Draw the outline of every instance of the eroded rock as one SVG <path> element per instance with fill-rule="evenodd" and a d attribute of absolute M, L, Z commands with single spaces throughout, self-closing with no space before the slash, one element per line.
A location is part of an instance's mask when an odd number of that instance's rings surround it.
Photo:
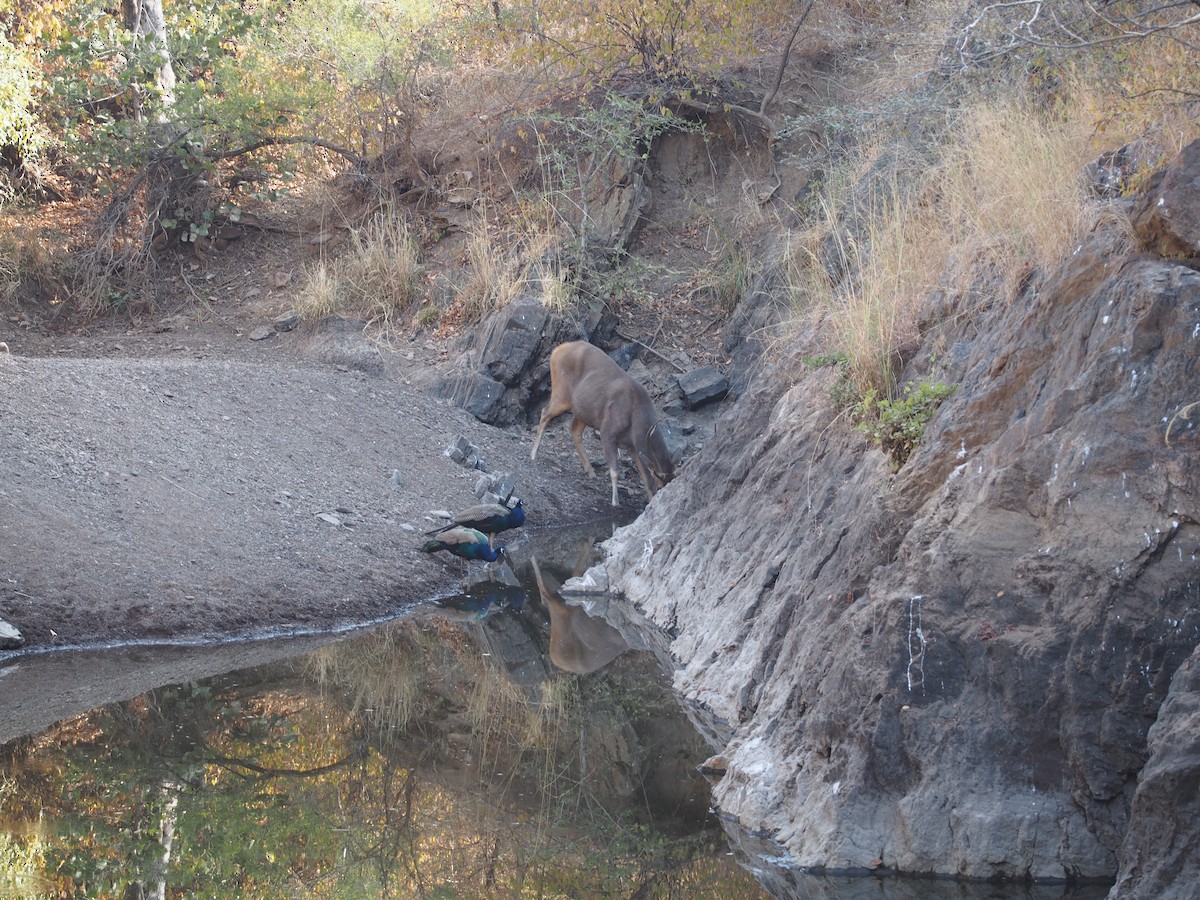
<path fill-rule="evenodd" d="M 729 770 L 714 792 L 723 815 L 778 838 L 798 865 L 837 870 L 889 869 L 988 878 L 1113 878 L 1124 853 L 1139 775 L 1147 785 L 1141 829 L 1147 839 L 1200 816 L 1196 798 L 1177 791 L 1166 811 L 1149 802 L 1165 790 L 1147 761 L 1168 739 L 1146 740 L 1178 668 L 1200 642 L 1200 612 L 1192 586 L 1200 581 L 1200 466 L 1194 429 L 1166 430 L 1200 394 L 1194 335 L 1200 316 L 1200 272 L 1145 256 L 1112 257 L 1106 235 L 1097 235 L 1047 280 L 973 321 L 956 394 L 942 406 L 918 450 L 890 484 L 887 463 L 827 400 L 835 375 L 828 369 L 760 374 L 722 421 L 720 434 L 633 524 L 609 542 L 605 572 L 588 583 L 610 583 L 673 635 L 677 688 L 709 715 Z"/>
<path fill-rule="evenodd" d="M 1200 139 L 1190 144 L 1167 166 L 1151 176 L 1132 210 L 1131 219 L 1138 237 L 1149 252 L 1168 258 L 1195 262 L 1200 261 Z"/>

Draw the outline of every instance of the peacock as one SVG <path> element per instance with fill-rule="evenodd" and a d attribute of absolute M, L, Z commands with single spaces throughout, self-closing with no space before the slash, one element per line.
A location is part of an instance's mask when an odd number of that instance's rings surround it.
<path fill-rule="evenodd" d="M 476 529 L 463 526 L 450 526 L 440 532 L 439 536 L 426 542 L 419 548 L 422 552 L 431 553 L 446 551 L 465 561 L 478 560 L 494 563 L 503 552 L 503 547 L 492 547 L 488 536 Z"/>
<path fill-rule="evenodd" d="M 428 536 L 440 535 L 459 527 L 477 530 L 488 536 L 489 542 L 494 535 L 507 530 L 519 527 L 525 522 L 525 512 L 519 498 L 512 507 L 497 503 L 480 504 L 465 509 L 455 515 L 450 523 L 427 532 Z"/>

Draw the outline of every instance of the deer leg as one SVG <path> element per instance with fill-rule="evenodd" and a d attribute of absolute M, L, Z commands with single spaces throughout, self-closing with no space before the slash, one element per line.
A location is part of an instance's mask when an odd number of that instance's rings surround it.
<path fill-rule="evenodd" d="M 653 500 L 656 490 L 653 485 L 656 480 L 651 477 L 645 465 L 642 460 L 640 452 L 633 452 L 633 458 L 638 471 L 649 499 Z"/>
<path fill-rule="evenodd" d="M 556 401 L 553 395 L 543 412 L 537 428 L 531 451 L 531 460 L 535 460 L 540 442 L 547 426 L 556 418 L 569 409 L 569 404 Z"/>
<path fill-rule="evenodd" d="M 574 443 L 585 474 L 590 477 L 594 476 L 595 472 L 594 468 L 588 459 L 584 449 L 582 437 L 587 425 L 584 421 L 577 416 L 575 416 L 569 426 L 569 430 Z"/>
<path fill-rule="evenodd" d="M 603 454 L 609 470 L 612 488 L 611 505 L 615 507 L 619 506 L 617 486 L 618 480 L 618 447 L 615 440 L 601 433 Z"/>

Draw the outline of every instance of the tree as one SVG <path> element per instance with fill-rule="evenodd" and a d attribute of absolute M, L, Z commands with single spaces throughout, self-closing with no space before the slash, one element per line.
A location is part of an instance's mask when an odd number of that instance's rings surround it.
<path fill-rule="evenodd" d="M 1194 0 L 1159 2 L 1152 0 L 1121 0 L 1097 3 L 1090 0 L 1011 0 L 985 4 L 961 27 L 943 64 L 947 69 L 958 70 L 975 67 L 1029 48 L 1069 51 L 1139 41 L 1156 36 L 1175 41 L 1195 52 L 1200 52 L 1200 5 Z"/>
<path fill-rule="evenodd" d="M 123 13 L 126 26 L 138 41 L 143 42 L 147 48 L 159 103 L 157 117 L 160 122 L 167 121 L 167 110 L 175 105 L 176 78 L 172 62 L 168 41 L 166 20 L 163 13 L 162 0 L 123 0 Z"/>

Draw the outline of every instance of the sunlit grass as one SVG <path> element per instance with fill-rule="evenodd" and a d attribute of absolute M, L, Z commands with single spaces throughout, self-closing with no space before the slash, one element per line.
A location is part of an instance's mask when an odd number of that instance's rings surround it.
<path fill-rule="evenodd" d="M 919 314 L 924 303 L 937 289 L 960 290 L 986 272 L 989 295 L 977 299 L 979 305 L 1010 302 L 1031 272 L 1047 270 L 1072 251 L 1097 214 L 1087 197 L 1081 172 L 1095 151 L 1082 132 L 1083 118 L 1037 108 L 1019 99 L 980 100 L 968 108 L 950 131 L 952 138 L 924 167 L 884 161 L 883 149 L 844 164 L 826 180 L 816 204 L 817 224 L 793 236 L 787 267 L 798 318 L 791 329 L 820 323 L 827 351 L 844 356 L 853 393 L 860 396 L 874 390 L 881 398 L 894 395 L 899 355 L 919 344 Z M 847 187 L 856 183 L 873 185 L 865 194 Z M 861 175 L 876 161 L 869 177 Z"/>
<path fill-rule="evenodd" d="M 569 307 L 573 298 L 570 274 L 561 254 L 562 237 L 553 227 L 529 217 L 523 217 L 508 229 L 489 222 L 486 212 L 482 212 L 473 220 L 467 235 L 468 275 L 459 287 L 456 303 L 467 320 L 473 321 L 506 306 L 525 292 L 553 311 L 563 312 Z"/>
<path fill-rule="evenodd" d="M 297 312 L 305 319 L 318 318 L 342 311 L 361 312 L 371 319 L 392 327 L 414 306 L 420 296 L 422 268 L 417 247 L 406 222 L 400 217 L 382 213 L 374 217 L 362 228 L 351 232 L 349 249 L 335 259 L 323 259 L 307 269 L 295 301 Z"/>

